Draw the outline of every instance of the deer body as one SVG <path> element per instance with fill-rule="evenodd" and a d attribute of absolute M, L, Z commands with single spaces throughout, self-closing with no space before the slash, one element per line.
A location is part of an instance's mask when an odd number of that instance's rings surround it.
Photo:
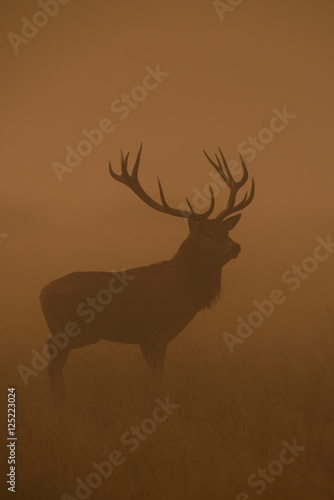
<path fill-rule="evenodd" d="M 48 341 L 51 354 L 54 336 L 59 332 L 64 330 L 64 325 L 70 321 L 76 321 L 80 329 L 80 334 L 70 337 L 67 346 L 49 363 L 49 374 L 53 392 L 63 398 L 65 391 L 62 369 L 71 350 L 103 340 L 139 345 L 148 364 L 157 376 L 161 377 L 167 344 L 176 337 L 201 309 L 210 308 L 219 296 L 221 289 L 221 277 L 222 267 L 240 253 L 240 245 L 229 238 L 229 231 L 239 222 L 240 214 L 223 221 L 227 210 L 229 214 L 249 203 L 254 193 L 254 186 L 248 200 L 243 200 L 243 205 L 234 206 L 236 191 L 247 180 L 246 173 L 239 185 L 233 181 L 227 166 L 227 172 L 231 193 L 228 208 L 215 219 L 209 221 L 208 213 L 213 211 L 214 199 L 212 191 L 211 207 L 206 214 L 196 214 L 188 201 L 191 211 L 187 214 L 168 207 L 159 181 L 162 206 L 157 204 L 141 191 L 141 187 L 131 185 L 134 174 L 130 176 L 126 171 L 128 155 L 125 160 L 122 156 L 122 176 L 118 176 L 111 171 L 113 177 L 128 185 L 145 201 L 161 211 L 174 210 L 172 215 L 187 216 L 190 231 L 188 236 L 172 259 L 147 266 L 127 270 L 124 274 L 129 283 L 120 288 L 113 284 L 112 300 L 104 305 L 93 300 L 103 290 L 108 290 L 109 283 L 116 281 L 114 272 L 75 272 L 54 281 L 42 290 L 40 298 L 43 311 L 52 336 Z M 134 173 L 138 169 L 141 150 L 137 157 Z M 221 174 L 221 164 L 216 167 Z"/>
<path fill-rule="evenodd" d="M 184 328 L 200 309 L 210 306 L 220 292 L 221 282 L 221 266 L 211 264 L 205 266 L 195 258 L 189 263 L 188 252 L 181 251 L 173 259 L 148 266 L 127 270 L 124 274 L 129 283 L 118 292 L 112 296 L 112 301 L 107 305 L 97 304 L 97 311 L 91 306 L 81 307 L 78 312 L 78 304 L 84 304 L 87 298 L 96 297 L 101 290 L 108 290 L 108 283 L 116 276 L 111 272 L 75 272 L 55 281 L 48 285 L 41 294 L 42 307 L 47 317 L 51 331 L 55 333 L 64 329 L 64 325 L 76 314 L 76 319 L 87 333 L 84 341 L 81 334 L 70 341 L 73 348 L 102 339 L 132 344 L 141 344 L 154 339 L 160 342 L 169 342 Z"/>

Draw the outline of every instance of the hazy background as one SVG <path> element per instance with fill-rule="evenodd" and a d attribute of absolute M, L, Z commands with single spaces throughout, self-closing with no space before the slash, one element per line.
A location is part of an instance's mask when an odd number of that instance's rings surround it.
<path fill-rule="evenodd" d="M 20 35 L 23 15 L 30 19 L 40 7 L 34 0 L 14 1 L 3 6 L 1 18 L 2 100 L 2 152 L 0 194 L 0 233 L 9 235 L 0 241 L 2 352 L 5 360 L 3 383 L 24 388 L 15 368 L 18 362 L 29 365 L 32 348 L 41 349 L 48 334 L 37 299 L 41 288 L 51 280 L 76 270 L 112 270 L 144 265 L 171 257 L 188 233 L 184 221 L 153 211 L 108 175 L 108 160 L 117 170 L 120 166 L 120 149 L 132 151 L 132 161 L 142 140 L 144 146 L 140 172 L 142 183 L 152 196 L 158 196 L 156 177 L 160 176 L 168 202 L 175 206 L 193 197 L 192 188 L 202 190 L 209 180 L 211 168 L 202 152 L 202 147 L 212 154 L 220 146 L 228 159 L 238 159 L 237 146 L 269 125 L 275 107 L 298 116 L 247 165 L 256 182 L 256 196 L 231 236 L 242 245 L 242 255 L 223 270 L 224 296 L 212 313 L 198 316 L 174 342 L 181 349 L 179 358 L 167 354 L 166 371 L 177 359 L 181 366 L 205 334 L 205 363 L 209 364 L 220 348 L 221 362 L 233 363 L 221 336 L 224 331 L 235 332 L 237 315 L 246 318 L 253 308 L 252 301 L 266 299 L 274 287 L 283 289 L 288 299 L 240 349 L 252 360 L 261 354 L 264 343 L 270 349 L 271 341 L 283 346 L 294 338 L 299 350 L 307 333 L 314 345 L 321 345 L 321 323 L 327 321 L 328 310 L 334 310 L 334 257 L 319 264 L 319 268 L 294 294 L 281 281 L 282 273 L 312 254 L 318 237 L 325 238 L 333 232 L 333 83 L 333 2 L 327 1 L 274 0 L 243 2 L 221 20 L 210 1 L 122 2 L 75 0 L 59 8 L 59 13 L 15 54 L 6 35 L 10 31 Z M 74 148 L 83 137 L 80 130 L 96 128 L 102 118 L 112 118 L 115 128 L 60 184 L 50 164 L 54 161 L 65 162 L 67 144 Z M 124 121 L 109 108 L 113 101 L 142 83 L 148 65 L 170 73 Z M 113 346 L 112 352 L 123 356 L 122 370 L 127 373 L 127 353 L 122 346 Z M 44 372 L 38 398 L 50 397 Z M 227 191 L 217 196 L 217 212 L 225 206 Z M 135 350 L 131 358 L 137 363 L 141 354 Z"/>
<path fill-rule="evenodd" d="M 202 148 L 213 154 L 219 144 L 228 159 L 237 158 L 237 145 L 269 124 L 273 107 L 298 115 L 248 166 L 256 180 L 257 191 L 254 203 L 243 215 L 242 222 L 233 233 L 244 249 L 238 261 L 228 269 L 228 298 L 244 300 L 241 288 L 231 286 L 235 282 L 259 294 L 274 286 L 282 272 L 311 253 L 315 245 L 315 237 L 330 234 L 332 226 L 332 119 L 333 113 L 332 16 L 334 8 L 330 2 L 243 2 L 221 22 L 211 2 L 117 2 L 70 2 L 26 45 L 20 45 L 16 55 L 7 39 L 2 43 L 3 79 L 3 155 L 0 191 L 1 209 L 1 232 L 10 234 L 0 247 L 4 298 L 10 305 L 23 285 L 32 301 L 28 306 L 37 307 L 36 294 L 51 279 L 74 270 L 110 269 L 145 264 L 171 257 L 186 234 L 184 221 L 160 214 L 147 207 L 128 190 L 111 179 L 107 170 L 109 158 L 119 168 L 119 148 L 136 152 L 141 140 L 144 146 L 141 168 L 142 183 L 152 195 L 157 195 L 156 176 L 161 177 L 167 199 L 177 207 L 196 186 L 200 190 L 210 179 L 210 167 L 202 152 Z M 95 128 L 103 117 L 112 119 L 116 127 L 71 174 L 65 174 L 61 185 L 50 165 L 54 160 L 64 163 L 67 145 L 75 147 L 82 138 L 81 130 Z M 141 83 L 148 65 L 154 68 L 158 65 L 170 75 L 123 121 L 110 108 L 111 102 Z M 35 1 L 7 4 L 0 23 L 4 35 L 10 31 L 20 34 L 22 15 L 31 19 L 38 8 Z M 319 295 L 316 274 L 308 284 L 311 304 Z M 322 265 L 319 274 L 328 275 L 334 266 L 330 261 Z M 333 300 L 331 289 L 320 286 L 326 300 Z M 218 209 L 226 203 L 222 193 L 217 201 Z"/>

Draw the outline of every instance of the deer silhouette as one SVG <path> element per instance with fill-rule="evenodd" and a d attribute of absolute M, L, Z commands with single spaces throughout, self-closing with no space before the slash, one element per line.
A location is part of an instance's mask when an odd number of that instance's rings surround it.
<path fill-rule="evenodd" d="M 144 190 L 137 179 L 142 149 L 141 145 L 132 171 L 128 171 L 129 152 L 124 158 L 121 150 L 121 174 L 116 174 L 109 162 L 109 174 L 117 181 L 124 184 L 149 206 L 165 214 L 186 218 L 189 226 L 189 233 L 174 256 L 169 260 L 142 267 L 126 270 L 127 280 L 112 272 L 74 272 L 53 281 L 42 290 L 40 297 L 42 309 L 50 331 L 48 343 L 51 360 L 48 369 L 52 390 L 55 396 L 64 399 L 65 389 L 62 370 L 69 353 L 73 349 L 93 344 L 102 339 L 110 341 L 139 345 L 146 361 L 157 379 L 161 379 L 167 346 L 185 327 L 202 308 L 211 308 L 220 296 L 222 267 L 239 254 L 241 247 L 229 237 L 229 231 L 233 229 L 240 219 L 240 214 L 229 216 L 244 209 L 253 200 L 255 187 L 253 178 L 250 192 L 236 205 L 236 197 L 239 190 L 248 180 L 248 171 L 240 154 L 243 175 L 239 182 L 235 182 L 220 147 L 215 162 L 203 151 L 209 161 L 230 189 L 227 207 L 213 219 L 208 219 L 215 207 L 214 193 L 210 185 L 210 207 L 203 213 L 196 212 L 187 198 L 188 210 L 172 208 L 167 204 L 159 178 L 158 183 L 161 202 L 154 201 Z M 57 341 L 57 332 L 63 331 L 65 323 L 69 325 L 67 341 L 60 350 Z M 78 324 L 69 322 L 75 313 L 84 319 L 79 329 Z M 98 304 L 95 297 L 101 297 Z"/>

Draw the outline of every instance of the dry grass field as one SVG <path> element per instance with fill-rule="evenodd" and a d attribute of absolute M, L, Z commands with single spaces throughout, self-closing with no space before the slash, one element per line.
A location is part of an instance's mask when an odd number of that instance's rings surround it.
<path fill-rule="evenodd" d="M 104 342 L 72 353 L 65 369 L 69 400 L 63 409 L 53 409 L 46 370 L 29 379 L 29 385 L 25 387 L 17 372 L 15 363 L 29 361 L 30 344 L 8 347 L 1 366 L 7 380 L 15 383 L 17 395 L 17 499 L 31 500 L 64 498 L 178 500 L 254 499 L 259 497 L 267 499 L 333 500 L 334 435 L 333 430 L 334 399 L 333 382 L 334 331 L 332 314 L 324 307 L 317 320 L 310 320 L 302 335 L 287 335 L 288 307 L 271 320 L 230 355 L 220 333 L 210 334 L 207 327 L 211 326 L 210 313 L 202 313 L 169 347 L 165 368 L 165 377 L 161 388 L 155 388 L 138 348 Z M 121 444 L 121 436 L 133 426 L 138 427 L 150 416 L 157 405 L 155 399 L 165 400 L 168 395 L 171 403 L 179 405 L 147 438 L 135 446 Z M 259 493 L 262 488 L 246 484 L 249 476 L 279 458 L 285 440 L 292 445 L 294 441 L 305 449 Z M 113 450 L 120 450 L 124 459 L 97 489 L 82 491 L 76 496 L 76 477 L 86 482 L 87 475 L 95 471 L 91 462 L 105 462 Z M 6 421 L 5 405 L 1 405 L 2 423 Z M 42 350 L 43 342 L 41 338 L 36 348 Z M 36 325 L 42 324 L 41 318 L 36 318 Z"/>

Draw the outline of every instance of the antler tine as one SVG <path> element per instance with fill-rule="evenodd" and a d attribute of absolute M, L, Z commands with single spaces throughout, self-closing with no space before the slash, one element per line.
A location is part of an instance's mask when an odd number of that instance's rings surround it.
<path fill-rule="evenodd" d="M 227 173 L 228 174 L 228 178 L 230 182 L 233 182 L 233 178 L 231 173 L 227 162 L 224 155 L 223 154 L 219 146 L 218 148 Z M 218 158 L 216 154 L 217 160 Z"/>
<path fill-rule="evenodd" d="M 109 172 L 112 177 L 116 180 L 120 182 L 124 182 L 122 180 L 122 175 L 117 174 L 112 170 L 112 166 L 110 160 L 109 162 Z"/>
<path fill-rule="evenodd" d="M 250 204 L 254 197 L 255 191 L 255 185 L 254 178 L 252 178 L 252 182 L 251 189 L 250 193 L 246 192 L 246 193 L 242 201 L 234 207 L 230 213 L 233 213 L 245 208 Z"/>
<path fill-rule="evenodd" d="M 141 142 L 140 146 L 133 169 L 131 176 L 134 180 L 137 180 L 138 178 L 138 173 L 141 156 L 142 150 L 142 144 Z"/>
<path fill-rule="evenodd" d="M 216 218 L 218 220 L 222 220 L 226 218 L 227 216 L 239 211 L 240 211 L 245 208 L 250 204 L 254 197 L 255 191 L 255 185 L 254 178 L 252 178 L 252 182 L 250 194 L 247 191 L 244 197 L 237 205 L 233 206 L 234 202 L 231 207 L 229 203 L 228 202 L 227 208 L 220 213 Z"/>
<path fill-rule="evenodd" d="M 205 155 L 208 160 L 217 171 L 218 167 L 209 156 L 203 148 L 203 151 Z"/>
<path fill-rule="evenodd" d="M 170 208 L 167 203 L 164 195 L 163 190 L 159 177 L 157 177 L 159 190 L 161 201 L 162 203 L 166 208 Z"/>
<path fill-rule="evenodd" d="M 222 164 L 217 154 L 215 154 L 215 157 L 217 161 L 217 164 L 211 159 L 204 149 L 203 150 L 204 153 L 206 157 L 209 161 L 214 167 L 216 171 L 217 171 L 231 191 L 228 206 L 231 201 L 232 201 L 233 193 L 233 186 L 236 187 L 235 182 L 233 178 L 227 162 L 220 148 L 218 148 L 225 168 L 226 172 L 225 172 Z"/>
<path fill-rule="evenodd" d="M 186 200 L 189 207 L 190 211 L 193 217 L 195 214 L 195 212 L 188 198 L 186 196 Z"/>
<path fill-rule="evenodd" d="M 240 187 L 244 185 L 247 181 L 249 176 L 248 173 L 245 163 L 241 154 L 239 152 L 239 155 L 243 171 L 243 175 L 242 179 L 236 184 L 240 185 Z"/>
<path fill-rule="evenodd" d="M 124 178 L 124 179 L 128 180 L 130 176 L 127 169 L 129 154 L 130 154 L 130 150 L 126 155 L 124 159 L 123 152 L 121 149 L 121 165 L 122 175 Z"/>
<path fill-rule="evenodd" d="M 217 154 L 215 154 L 215 157 L 217 161 L 219 169 L 218 167 L 217 171 L 223 178 L 225 182 L 229 187 L 230 185 L 230 184 L 233 180 L 230 172 L 224 157 L 224 163 L 226 167 L 227 174 L 226 176 L 226 172 L 224 170 L 220 160 Z"/>
<path fill-rule="evenodd" d="M 203 213 L 198 213 L 197 214 L 187 199 L 190 211 L 172 208 L 168 204 L 164 195 L 163 189 L 159 177 L 158 180 L 158 184 L 161 202 L 161 204 L 150 197 L 144 190 L 140 184 L 138 177 L 138 173 L 142 149 L 142 143 L 137 154 L 137 155 L 131 175 L 128 171 L 128 165 L 129 151 L 124 159 L 123 152 L 121 150 L 121 166 L 122 174 L 118 176 L 112 169 L 110 161 L 109 164 L 109 172 L 114 179 L 126 185 L 141 199 L 148 205 L 157 210 L 164 213 L 184 218 L 194 217 L 197 221 L 207 219 L 214 209 L 215 203 L 214 194 L 211 185 L 208 187 L 210 188 L 211 202 L 207 211 Z"/>
<path fill-rule="evenodd" d="M 213 190 L 211 184 L 209 184 L 209 187 L 211 199 L 210 206 L 207 212 L 205 213 L 207 214 L 206 217 L 209 217 L 213 211 L 215 206 L 215 199 Z"/>
<path fill-rule="evenodd" d="M 216 154 L 215 156 L 217 160 L 218 164 L 218 165 L 211 159 L 204 149 L 203 150 L 203 151 L 206 157 L 211 164 L 215 169 L 221 176 L 227 185 L 229 186 L 229 180 L 225 173 L 223 169 L 220 161 Z"/>
<path fill-rule="evenodd" d="M 209 156 L 204 149 L 203 152 L 208 160 L 229 187 L 230 191 L 227 207 L 217 215 L 216 220 L 223 220 L 228 215 L 244 208 L 251 202 L 254 196 L 255 188 L 254 179 L 252 180 L 252 184 L 250 194 L 246 193 L 242 201 L 235 205 L 237 194 L 239 190 L 248 180 L 248 172 L 244 161 L 240 153 L 240 157 L 243 173 L 242 177 L 239 181 L 235 181 L 232 175 L 227 162 L 220 147 L 218 147 L 221 159 L 215 154 L 217 165 Z M 224 172 L 223 164 L 226 170 Z"/>
<path fill-rule="evenodd" d="M 244 208 L 250 204 L 254 197 L 255 191 L 255 182 L 253 177 L 252 176 L 252 181 L 250 194 L 246 193 L 247 196 L 248 194 L 248 198 L 245 201 L 245 202 L 242 207 L 243 208 Z"/>
<path fill-rule="evenodd" d="M 199 218 L 203 219 L 207 219 L 212 213 L 214 209 L 215 205 L 215 199 L 213 190 L 211 185 L 210 183 L 209 187 L 211 199 L 210 200 L 210 205 L 207 211 L 201 214 L 197 214 L 194 210 L 193 213 L 193 215 Z"/>
<path fill-rule="evenodd" d="M 236 193 L 237 193 L 233 179 L 232 180 L 230 188 L 230 192 L 228 201 L 226 210 L 230 210 L 234 205 L 236 197 Z"/>

